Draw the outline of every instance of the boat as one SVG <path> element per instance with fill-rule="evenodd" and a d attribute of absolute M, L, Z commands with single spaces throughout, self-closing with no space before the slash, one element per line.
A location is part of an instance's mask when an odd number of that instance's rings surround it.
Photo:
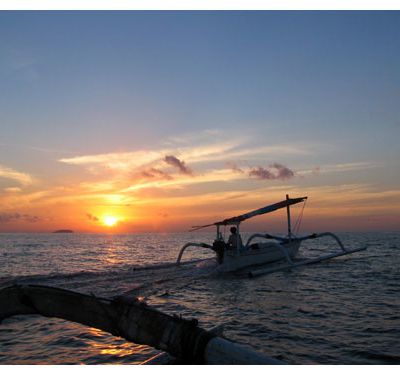
<path fill-rule="evenodd" d="M 212 244 L 192 242 L 186 244 L 181 248 L 176 263 L 178 266 L 186 249 L 190 247 L 197 247 L 210 249 L 214 251 L 218 265 L 218 270 L 222 272 L 230 272 L 240 270 L 248 267 L 274 263 L 280 261 L 285 261 L 285 264 L 278 267 L 249 271 L 249 276 L 258 276 L 263 274 L 275 272 L 315 263 L 364 250 L 367 248 L 366 246 L 354 249 L 346 249 L 342 242 L 337 235 L 331 232 L 315 233 L 306 236 L 298 237 L 293 233 L 292 228 L 290 206 L 304 202 L 303 208 L 299 217 L 301 220 L 307 196 L 301 197 L 291 198 L 286 193 L 286 199 L 282 201 L 236 216 L 213 223 L 200 226 L 193 226 L 190 231 L 194 231 L 214 226 L 216 227 L 216 238 Z M 270 213 L 286 207 L 287 221 L 287 235 L 283 237 L 266 233 L 256 233 L 251 235 L 244 245 L 240 240 L 236 241 L 237 246 L 225 242 L 221 228 L 228 226 L 235 228 L 232 232 L 236 232 L 237 239 L 240 238 L 240 226 L 242 222 L 256 216 Z M 340 250 L 319 257 L 298 261 L 294 261 L 303 241 L 316 239 L 322 237 L 331 237 L 338 245 Z M 255 242 L 256 239 L 263 239 L 263 242 Z M 296 226 L 301 222 L 297 221 Z"/>

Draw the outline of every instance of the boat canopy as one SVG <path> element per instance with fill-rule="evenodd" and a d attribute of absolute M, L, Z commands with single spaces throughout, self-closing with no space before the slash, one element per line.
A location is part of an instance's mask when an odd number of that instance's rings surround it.
<path fill-rule="evenodd" d="M 271 205 L 266 206 L 249 212 L 244 214 L 219 221 L 214 223 L 201 226 L 193 226 L 191 230 L 192 231 L 215 225 L 217 226 L 224 225 L 237 225 L 243 221 L 256 216 L 272 212 L 279 209 L 287 207 L 291 205 L 299 203 L 305 201 L 308 197 L 300 197 L 298 198 L 289 198 Z"/>

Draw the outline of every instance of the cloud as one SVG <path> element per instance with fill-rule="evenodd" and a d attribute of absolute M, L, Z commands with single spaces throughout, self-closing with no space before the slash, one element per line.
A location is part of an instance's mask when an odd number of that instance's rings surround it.
<path fill-rule="evenodd" d="M 250 177 L 254 177 L 258 179 L 275 179 L 275 177 L 269 170 L 262 167 L 255 167 L 250 170 L 249 175 Z"/>
<path fill-rule="evenodd" d="M 314 168 L 313 168 L 311 173 L 314 175 L 319 175 L 320 173 L 321 168 L 318 166 Z"/>
<path fill-rule="evenodd" d="M 13 221 L 25 221 L 31 223 L 35 223 L 41 220 L 38 216 L 34 216 L 26 214 L 22 214 L 17 212 L 13 213 L 0 213 L 0 223 L 7 223 Z"/>
<path fill-rule="evenodd" d="M 231 181 L 238 178 L 238 174 L 226 169 L 221 170 L 209 170 L 202 174 L 199 174 L 195 176 L 191 175 L 179 176 L 173 179 L 168 181 L 164 180 L 164 181 L 157 180 L 145 182 L 137 183 L 131 185 L 121 190 L 120 193 L 126 193 L 136 191 L 143 189 L 153 188 L 172 189 L 181 189 L 185 186 L 210 182 L 216 182 Z"/>
<path fill-rule="evenodd" d="M 271 167 L 276 169 L 277 173 L 276 174 L 276 179 L 282 180 L 289 179 L 293 177 L 294 177 L 294 172 L 290 169 L 285 166 L 278 163 L 273 163 L 271 166 Z"/>
<path fill-rule="evenodd" d="M 274 163 L 269 166 L 269 170 L 260 166 L 251 168 L 249 172 L 249 176 L 252 177 L 263 180 L 286 180 L 294 177 L 294 172 L 287 167 L 278 163 Z"/>
<path fill-rule="evenodd" d="M 229 161 L 225 163 L 227 167 L 231 169 L 234 173 L 235 172 L 243 174 L 244 173 L 243 169 L 239 168 L 237 164 L 234 162 Z"/>
<path fill-rule="evenodd" d="M 86 214 L 86 215 L 89 220 L 94 222 L 98 222 L 99 220 L 99 218 L 89 213 Z"/>
<path fill-rule="evenodd" d="M 78 156 L 61 158 L 60 162 L 83 167 L 93 175 L 99 175 L 106 174 L 108 179 L 112 177 L 110 172 L 115 173 L 120 181 L 122 176 L 129 182 L 133 172 L 138 176 L 144 169 L 145 173 L 142 177 L 151 178 L 149 174 L 156 175 L 148 170 L 152 168 L 162 170 L 165 163 L 176 168 L 180 174 L 191 176 L 193 175 L 192 169 L 188 167 L 186 163 L 192 166 L 196 165 L 196 171 L 212 168 L 215 168 L 216 164 L 228 160 L 252 160 L 254 165 L 267 157 L 272 159 L 279 155 L 302 155 L 306 156 L 312 154 L 316 146 L 301 144 L 262 145 L 261 147 L 254 144 L 254 140 L 243 134 L 225 134 L 216 130 L 209 130 L 198 133 L 171 138 L 166 142 L 159 144 L 154 144 L 151 149 L 145 149 Z M 231 166 L 237 175 L 241 169 L 233 164 Z"/>
<path fill-rule="evenodd" d="M 100 154 L 79 155 L 71 157 L 66 157 L 59 159 L 60 162 L 72 165 L 82 166 L 93 173 L 103 172 L 105 168 L 109 174 L 110 170 L 118 173 L 123 172 L 131 173 L 135 169 L 147 169 L 153 167 L 160 169 L 165 162 L 165 155 L 178 155 L 188 163 L 200 163 L 216 161 L 223 159 L 222 155 L 234 150 L 243 145 L 244 137 L 219 140 L 212 131 L 204 131 L 206 132 L 193 134 L 189 138 L 184 136 L 172 138 L 165 142 L 158 144 L 153 144 L 151 149 L 143 149 L 120 152 L 112 152 Z"/>
<path fill-rule="evenodd" d="M 154 179 L 167 180 L 172 180 L 173 178 L 172 176 L 161 170 L 154 168 L 150 168 L 150 169 L 143 171 L 142 171 L 141 175 L 146 178 Z"/>
<path fill-rule="evenodd" d="M 33 180 L 31 176 L 30 175 L 25 173 L 19 172 L 10 168 L 0 165 L 0 177 L 1 177 L 14 180 L 18 182 L 23 185 L 28 185 L 32 184 Z"/>
<path fill-rule="evenodd" d="M 185 162 L 180 160 L 174 156 L 172 155 L 166 155 L 164 159 L 165 162 L 170 165 L 177 168 L 180 172 L 182 174 L 188 175 L 192 176 L 193 174 L 192 170 L 186 166 Z"/>
<path fill-rule="evenodd" d="M 307 169 L 299 171 L 297 171 L 297 174 L 302 176 L 313 175 L 318 175 L 328 173 L 353 172 L 352 171 L 371 169 L 383 166 L 378 162 L 353 162 L 351 163 L 328 164 L 315 167 L 311 169 Z"/>
<path fill-rule="evenodd" d="M 18 193 L 22 192 L 22 189 L 18 187 L 7 187 L 9 188 L 5 188 L 4 191 L 7 193 Z"/>
<path fill-rule="evenodd" d="M 160 151 L 140 150 L 139 151 L 110 153 L 78 156 L 59 159 L 59 161 L 65 163 L 73 165 L 99 166 L 105 168 L 117 171 L 129 171 L 134 168 L 148 164 L 162 158 L 162 154 Z"/>

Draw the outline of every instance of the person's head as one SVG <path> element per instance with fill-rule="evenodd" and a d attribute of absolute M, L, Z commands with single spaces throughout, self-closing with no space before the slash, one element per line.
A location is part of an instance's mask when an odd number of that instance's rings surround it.
<path fill-rule="evenodd" d="M 232 227 L 231 226 L 230 231 L 232 234 L 236 234 L 237 230 L 236 227 Z"/>

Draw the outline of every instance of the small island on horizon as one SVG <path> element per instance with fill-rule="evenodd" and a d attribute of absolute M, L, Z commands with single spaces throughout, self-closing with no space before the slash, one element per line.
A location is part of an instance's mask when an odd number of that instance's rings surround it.
<path fill-rule="evenodd" d="M 74 233 L 74 231 L 69 229 L 62 229 L 54 231 L 51 233 Z"/>

